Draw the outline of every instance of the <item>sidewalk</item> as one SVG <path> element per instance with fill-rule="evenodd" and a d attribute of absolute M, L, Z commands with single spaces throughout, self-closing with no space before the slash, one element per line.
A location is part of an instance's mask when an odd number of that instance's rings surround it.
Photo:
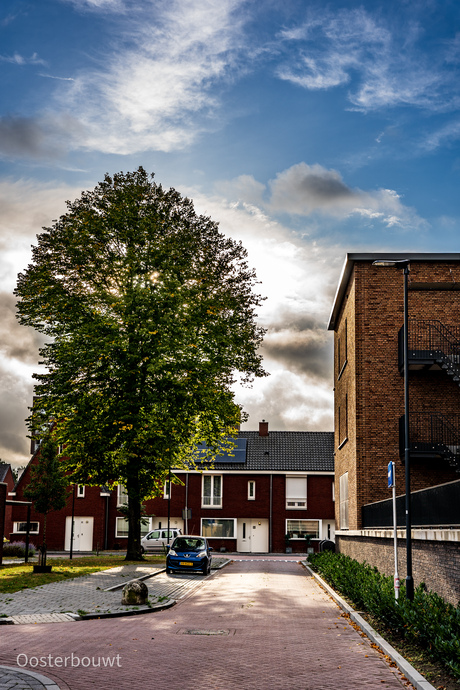
<path fill-rule="evenodd" d="M 36 588 L 23 590 L 12 594 L 0 594 L 0 625 L 66 622 L 95 617 L 122 615 L 153 611 L 169 606 L 196 588 L 204 580 L 202 575 L 187 575 L 186 579 L 178 575 L 166 576 L 164 567 L 140 564 L 136 565 L 130 564 L 113 568 L 70 580 L 65 580 Z M 121 604 L 123 586 L 132 579 L 142 579 L 148 587 L 150 605 L 128 607 Z M 215 559 L 214 566 L 218 567 L 228 561 L 227 559 Z"/>

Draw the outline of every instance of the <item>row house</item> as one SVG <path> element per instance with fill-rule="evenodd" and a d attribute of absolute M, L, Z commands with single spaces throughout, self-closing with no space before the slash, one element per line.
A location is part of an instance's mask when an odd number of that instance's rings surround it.
<path fill-rule="evenodd" d="M 284 552 L 287 545 L 294 551 L 306 551 L 305 535 L 310 535 L 313 548 L 323 539 L 334 540 L 335 527 L 334 512 L 334 477 L 333 432 L 303 432 L 269 431 L 267 422 L 261 422 L 258 431 L 240 431 L 233 451 L 217 457 L 213 463 L 201 462 L 188 471 L 172 470 L 173 480 L 169 494 L 166 482 L 163 495 L 145 503 L 148 520 L 142 529 L 144 534 L 153 529 L 167 527 L 169 518 L 170 527 L 179 527 L 184 532 L 207 536 L 215 550 L 233 552 Z M 47 547 L 53 550 L 69 550 L 74 516 L 74 551 L 90 551 L 98 549 L 125 549 L 127 544 L 127 521 L 119 509 L 128 501 L 122 485 L 110 492 L 103 488 L 78 485 L 70 488 L 66 508 L 49 514 L 47 525 Z M 13 509 L 13 528 L 10 538 L 15 540 L 25 535 L 25 509 L 19 505 Z M 42 518 L 32 510 L 30 535 L 32 543 L 41 544 Z M 15 500 L 21 500 L 30 476 L 30 467 L 38 457 L 39 448 L 15 488 Z"/>

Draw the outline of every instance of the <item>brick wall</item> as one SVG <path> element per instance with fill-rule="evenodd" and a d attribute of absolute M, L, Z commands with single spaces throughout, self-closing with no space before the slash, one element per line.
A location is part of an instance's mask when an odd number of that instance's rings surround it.
<path fill-rule="evenodd" d="M 396 462 L 396 478 L 398 486 L 404 486 L 404 466 L 399 456 L 399 418 L 404 412 L 404 392 L 403 379 L 398 370 L 398 332 L 403 324 L 403 274 L 401 270 L 375 267 L 368 261 L 357 261 L 354 265 L 335 331 L 335 430 L 337 512 L 339 505 L 339 477 L 347 470 L 349 474 L 349 529 L 361 528 L 361 505 L 388 498 L 387 479 L 387 464 L 391 460 Z M 410 373 L 409 394 L 411 412 L 438 411 L 443 413 L 456 412 L 460 409 L 460 388 L 444 371 Z M 409 317 L 421 319 L 439 319 L 446 325 L 458 324 L 460 320 L 460 291 L 409 292 Z M 411 262 L 410 283 L 445 282 L 460 282 L 460 264 L 456 262 Z M 421 461 L 413 460 L 412 465 L 412 491 L 456 479 L 457 475 L 444 461 Z M 348 329 L 348 363 L 339 378 L 337 343 L 346 320 Z M 338 429 L 338 409 L 344 407 L 345 395 L 348 402 L 348 440 L 344 445 Z"/>
<path fill-rule="evenodd" d="M 424 582 L 428 590 L 434 590 L 447 601 L 455 605 L 460 601 L 460 550 L 457 543 L 437 541 L 412 540 L 412 549 L 413 573 L 415 587 Z M 341 535 L 336 537 L 336 546 L 338 551 L 360 562 L 366 562 L 373 567 L 377 567 L 379 571 L 386 575 L 394 576 L 394 547 L 392 539 L 378 539 L 367 537 L 346 536 Z M 398 570 L 401 583 L 405 580 L 406 572 L 406 540 L 398 540 Z"/>

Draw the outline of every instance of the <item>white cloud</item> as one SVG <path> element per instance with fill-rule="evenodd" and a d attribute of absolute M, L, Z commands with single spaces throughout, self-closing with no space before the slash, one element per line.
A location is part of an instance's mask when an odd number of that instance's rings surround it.
<path fill-rule="evenodd" d="M 208 117 L 214 114 L 220 103 L 212 87 L 229 77 L 233 79 L 237 49 L 243 45 L 241 31 L 244 15 L 241 11 L 242 0 L 204 0 L 200 3 L 190 0 L 174 0 L 159 9 L 158 3 L 146 2 L 124 21 L 119 33 L 117 49 L 108 56 L 102 69 L 75 75 L 75 82 L 60 94 L 61 109 L 71 108 L 78 113 L 87 134 L 79 139 L 82 147 L 105 152 L 126 154 L 151 149 L 169 151 L 188 146 L 200 132 L 209 127 Z"/>
<path fill-rule="evenodd" d="M 30 57 L 25 57 L 18 53 L 15 53 L 11 56 L 0 55 L 0 62 L 6 62 L 17 65 L 21 66 L 28 65 L 46 65 L 45 61 L 39 57 L 37 53 L 33 53 Z"/>
<path fill-rule="evenodd" d="M 290 81 L 306 89 L 327 89 L 341 85 L 350 84 L 348 98 L 357 109 L 367 110 L 402 105 L 410 105 L 438 111 L 458 107 L 457 89 L 458 73 L 445 70 L 445 61 L 452 52 L 452 46 L 446 45 L 437 53 L 430 53 L 430 58 L 419 45 L 420 31 L 415 21 L 401 21 L 402 29 L 398 32 L 380 16 L 374 15 L 366 9 L 360 8 L 331 13 L 322 9 L 320 15 L 310 11 L 306 23 L 291 30 L 285 30 L 280 35 L 291 51 L 289 58 L 277 68 L 277 74 L 281 79 Z"/>

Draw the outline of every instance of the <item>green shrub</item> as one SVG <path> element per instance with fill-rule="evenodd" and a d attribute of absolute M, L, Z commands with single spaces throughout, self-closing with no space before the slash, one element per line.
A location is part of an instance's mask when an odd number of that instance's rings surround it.
<path fill-rule="evenodd" d="M 394 631 L 398 632 L 407 639 L 414 641 L 429 651 L 432 656 L 443 663 L 455 677 L 460 678 L 460 604 L 456 607 L 448 603 L 433 591 L 427 592 L 423 582 L 415 591 L 413 603 L 405 598 L 405 587 L 402 583 L 399 601 L 395 602 L 393 577 L 386 576 L 366 563 L 360 563 L 340 553 L 323 552 L 310 556 L 309 562 L 313 570 L 317 571 L 336 590 L 351 600 L 356 608 L 361 609 L 377 617 Z"/>
<path fill-rule="evenodd" d="M 25 558 L 25 546 L 26 546 L 24 541 L 15 541 L 17 542 L 5 543 L 3 546 L 3 557 L 18 557 Z M 36 548 L 33 544 L 29 544 L 29 556 L 35 556 Z"/>

